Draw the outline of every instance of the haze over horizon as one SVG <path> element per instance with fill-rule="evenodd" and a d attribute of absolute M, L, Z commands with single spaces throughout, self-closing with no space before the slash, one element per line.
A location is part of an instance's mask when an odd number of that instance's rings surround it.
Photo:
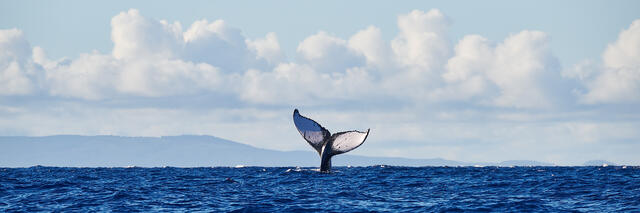
<path fill-rule="evenodd" d="M 253 2 L 253 8 L 242 3 L 198 1 L 189 3 L 142 1 L 83 2 L 0 1 L 0 136 L 89 135 L 150 136 L 187 135 L 210 135 L 273 150 L 311 150 L 295 129 L 291 117 L 294 108 L 317 121 L 332 132 L 372 129 L 364 145 L 349 154 L 358 155 L 416 158 L 439 158 L 467 162 L 497 162 L 523 159 L 576 166 L 590 160 L 603 159 L 621 164 L 640 165 L 640 43 L 640 1 L 568 1 L 516 2 L 502 1 L 461 3 L 408 1 L 399 3 L 355 1 L 347 2 Z"/>
<path fill-rule="evenodd" d="M 151 137 L 95 136 L 64 135 L 54 136 L 0 136 L 0 168 L 32 167 L 37 166 L 72 167 L 211 167 L 318 167 L 320 158 L 319 154 L 310 150 L 290 151 L 279 151 L 254 147 L 250 145 L 213 136 L 199 135 L 190 135 Z M 440 158 L 421 158 L 389 157 L 354 155 L 347 153 L 338 155 L 332 160 L 332 166 L 376 166 L 380 165 L 414 167 L 423 167 L 427 166 L 436 167 L 448 166 L 453 167 L 473 167 L 494 166 L 505 167 L 524 166 L 528 167 L 533 166 L 640 166 L 619 164 L 601 159 L 587 161 L 580 164 L 566 165 L 522 159 L 493 162 L 467 162 L 457 161 Z"/>

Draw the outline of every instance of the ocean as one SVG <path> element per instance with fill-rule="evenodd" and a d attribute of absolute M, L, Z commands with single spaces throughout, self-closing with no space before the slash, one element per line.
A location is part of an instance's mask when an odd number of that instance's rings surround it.
<path fill-rule="evenodd" d="M 334 167 L 332 173 L 319 173 L 316 168 L 279 167 L 207 168 L 68 168 L 35 166 L 27 168 L 0 168 L 0 212 L 69 211 L 85 212 L 89 211 L 144 212 L 166 211 L 245 212 L 427 212 L 472 211 L 517 212 L 640 212 L 640 167 L 613 166 L 601 167 L 408 167 L 381 166 L 361 167 Z"/>

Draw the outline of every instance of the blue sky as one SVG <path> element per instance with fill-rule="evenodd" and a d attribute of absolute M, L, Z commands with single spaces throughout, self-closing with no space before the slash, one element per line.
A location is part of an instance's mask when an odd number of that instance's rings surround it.
<path fill-rule="evenodd" d="M 98 134 L 154 136 L 188 134 L 209 134 L 265 148 L 284 150 L 309 150 L 291 123 L 292 108 L 299 108 L 302 114 L 315 119 L 333 132 L 354 129 L 372 129 L 371 138 L 353 154 L 377 156 L 401 156 L 417 158 L 443 158 L 466 161 L 538 160 L 569 166 L 593 159 L 604 159 L 626 164 L 640 164 L 640 159 L 634 151 L 640 148 L 640 51 L 640 4 L 636 1 L 540 1 L 534 2 L 488 1 L 484 2 L 418 1 L 387 2 L 349 1 L 300 2 L 296 1 L 249 2 L 194 1 L 186 3 L 165 1 L 107 2 L 63 1 L 0 1 L 0 135 Z"/>
<path fill-rule="evenodd" d="M 300 41 L 319 30 L 330 32 L 340 37 L 347 37 L 371 24 L 383 29 L 383 35 L 386 40 L 392 39 L 397 33 L 396 15 L 416 9 L 425 10 L 437 8 L 452 18 L 454 23 L 451 27 L 452 38 L 457 40 L 468 34 L 479 34 L 495 41 L 502 39 L 510 34 L 526 29 L 539 30 L 550 34 L 553 40 L 552 45 L 554 52 L 564 63 L 571 64 L 586 58 L 598 58 L 608 43 L 616 39 L 618 32 L 629 25 L 630 21 L 638 18 L 637 9 L 640 5 L 637 1 L 538 1 L 524 2 L 502 1 L 408 1 L 396 2 L 380 1 L 372 3 L 368 1 L 333 1 L 311 2 L 287 1 L 252 2 L 250 8 L 245 1 L 192 1 L 187 4 L 173 1 L 115 1 L 103 2 L 69 1 L 64 2 L 50 1 L 45 2 L 29 1 L 3 1 L 0 16 L 0 25 L 4 28 L 18 28 L 30 33 L 25 35 L 31 43 L 45 48 L 52 57 L 56 58 L 75 55 L 93 50 L 108 52 L 112 47 L 109 23 L 111 17 L 120 12 L 133 8 L 139 9 L 148 17 L 189 24 L 201 19 L 215 20 L 222 19 L 241 29 L 248 38 L 260 37 L 269 32 L 277 32 L 284 51 L 292 55 Z"/>

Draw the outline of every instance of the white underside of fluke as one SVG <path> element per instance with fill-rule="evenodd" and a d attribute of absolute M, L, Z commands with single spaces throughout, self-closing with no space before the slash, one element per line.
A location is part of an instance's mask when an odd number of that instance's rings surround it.
<path fill-rule="evenodd" d="M 369 129 L 365 132 L 357 131 L 353 131 L 339 132 L 332 135 L 329 131 L 313 120 L 304 116 L 300 115 L 297 109 L 295 109 L 293 115 L 294 124 L 299 132 L 306 141 L 317 151 L 321 158 L 321 171 L 329 171 L 331 166 L 331 158 L 332 156 L 348 152 L 358 147 L 363 144 L 369 133 Z"/>

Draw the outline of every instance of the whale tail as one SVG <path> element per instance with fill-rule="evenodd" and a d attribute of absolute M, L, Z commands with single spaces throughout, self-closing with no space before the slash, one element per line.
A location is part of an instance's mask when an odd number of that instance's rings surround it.
<path fill-rule="evenodd" d="M 369 128 L 366 132 L 356 131 L 348 131 L 331 134 L 327 129 L 323 127 L 315 121 L 311 119 L 301 115 L 297 109 L 295 109 L 293 115 L 294 124 L 301 135 L 307 142 L 310 145 L 317 151 L 321 159 L 321 171 L 329 171 L 331 167 L 331 157 L 340 154 L 348 152 L 358 147 L 363 144 L 369 134 L 370 130 Z"/>

